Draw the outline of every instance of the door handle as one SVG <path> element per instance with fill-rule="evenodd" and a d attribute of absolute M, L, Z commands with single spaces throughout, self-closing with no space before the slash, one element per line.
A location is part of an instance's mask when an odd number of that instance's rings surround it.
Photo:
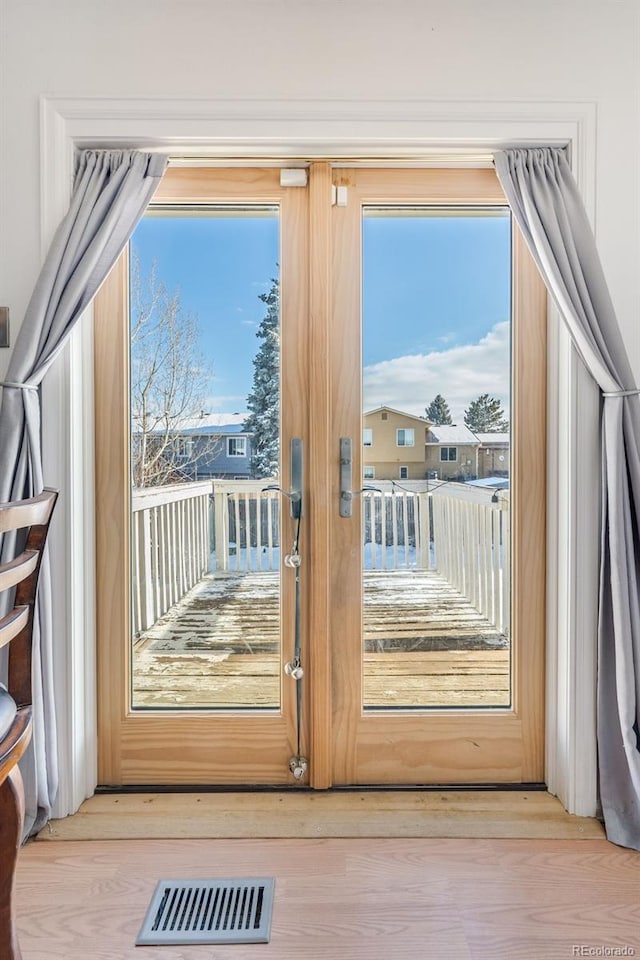
<path fill-rule="evenodd" d="M 300 519 L 302 512 L 303 468 L 303 442 L 301 438 L 292 438 L 290 444 L 290 491 L 284 491 L 277 483 L 262 488 L 262 492 L 271 491 L 276 491 L 289 499 L 290 503 L 290 514 L 293 519 Z"/>
<path fill-rule="evenodd" d="M 302 511 L 303 469 L 303 442 L 301 438 L 291 438 L 290 449 L 290 489 L 291 517 L 295 519 L 300 519 Z"/>
<path fill-rule="evenodd" d="M 352 502 L 354 497 L 368 492 L 381 493 L 381 489 L 373 486 L 364 486 L 357 491 L 353 491 L 352 443 L 351 438 L 342 437 L 340 441 L 340 489 L 339 512 L 340 517 L 348 518 L 352 517 Z"/>
<path fill-rule="evenodd" d="M 339 515 L 343 518 L 348 518 L 352 516 L 352 502 L 353 498 L 352 479 L 352 443 L 351 438 L 343 437 L 340 440 L 340 486 Z"/>

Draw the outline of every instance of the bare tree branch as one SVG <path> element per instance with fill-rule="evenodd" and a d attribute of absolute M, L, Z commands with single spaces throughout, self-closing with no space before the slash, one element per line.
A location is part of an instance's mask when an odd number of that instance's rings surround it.
<path fill-rule="evenodd" d="M 138 258 L 132 253 L 130 273 L 132 474 L 133 486 L 154 486 L 191 479 L 195 462 L 202 457 L 212 459 L 222 442 L 220 437 L 191 437 L 184 432 L 186 423 L 200 415 L 211 387 L 212 369 L 199 351 L 199 332 L 197 316 L 183 309 L 179 291 L 170 292 L 159 278 L 154 264 L 146 277 L 142 275 Z"/>

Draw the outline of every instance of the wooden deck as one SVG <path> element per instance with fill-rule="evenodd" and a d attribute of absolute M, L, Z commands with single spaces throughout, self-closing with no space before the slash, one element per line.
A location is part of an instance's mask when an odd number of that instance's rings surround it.
<path fill-rule="evenodd" d="M 508 639 L 488 623 L 455 589 L 433 571 L 367 571 L 364 582 L 364 707 L 508 706 L 509 702 L 510 657 Z M 133 705 L 145 708 L 278 708 L 280 703 L 279 606 L 278 576 L 273 573 L 208 575 L 150 629 L 133 642 Z"/>

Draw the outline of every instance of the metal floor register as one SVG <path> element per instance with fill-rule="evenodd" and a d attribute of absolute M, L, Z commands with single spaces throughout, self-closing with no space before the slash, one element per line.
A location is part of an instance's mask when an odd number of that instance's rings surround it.
<path fill-rule="evenodd" d="M 137 946 L 158 945 L 265 943 L 269 942 L 275 883 L 275 878 L 236 878 L 212 880 L 163 880 L 158 883 L 136 942 Z"/>

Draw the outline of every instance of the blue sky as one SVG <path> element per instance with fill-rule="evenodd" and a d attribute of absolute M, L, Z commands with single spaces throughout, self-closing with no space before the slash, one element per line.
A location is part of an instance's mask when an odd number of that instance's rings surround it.
<path fill-rule="evenodd" d="M 258 296 L 269 291 L 272 278 L 277 276 L 279 234 L 277 217 L 273 215 L 256 217 L 168 217 L 152 215 L 143 219 L 134 234 L 132 245 L 139 258 L 143 276 L 156 263 L 158 276 L 170 290 L 180 289 L 182 307 L 197 315 L 201 334 L 201 353 L 213 366 L 212 392 L 205 405 L 209 412 L 242 412 L 246 410 L 246 397 L 252 385 L 253 360 L 258 344 L 256 329 L 265 312 L 265 306 Z"/>
<path fill-rule="evenodd" d="M 385 403 L 420 415 L 436 393 L 443 393 L 459 423 L 467 403 L 485 391 L 501 398 L 508 409 L 510 280 L 510 223 L 508 217 L 448 216 L 415 217 L 385 215 L 365 217 L 363 228 L 364 273 L 363 282 L 363 384 L 365 409 Z M 211 392 L 204 405 L 211 412 L 243 412 L 253 373 L 252 361 L 259 343 L 255 334 L 265 309 L 258 295 L 269 290 L 271 278 L 278 275 L 278 223 L 276 215 L 192 217 L 154 215 L 143 219 L 132 240 L 144 275 L 155 260 L 158 275 L 170 290 L 180 289 L 183 307 L 199 316 L 202 354 L 213 363 Z"/>

